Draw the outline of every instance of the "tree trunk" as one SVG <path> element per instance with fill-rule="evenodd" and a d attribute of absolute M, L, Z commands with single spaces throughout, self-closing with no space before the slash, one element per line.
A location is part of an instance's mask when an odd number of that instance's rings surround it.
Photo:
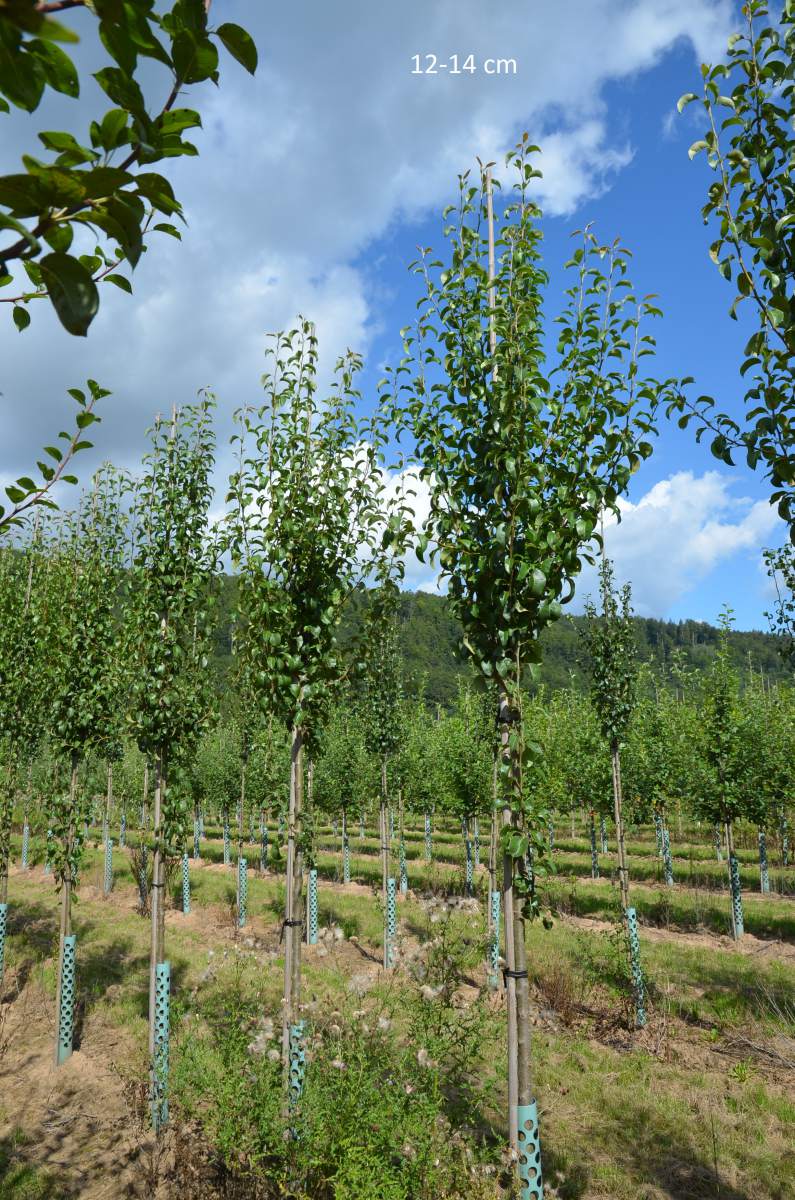
<path fill-rule="evenodd" d="M 513 1156 L 518 1157 L 519 1149 L 518 1132 L 519 1076 L 518 1072 L 519 1060 L 517 1019 L 518 1015 L 516 979 L 511 973 L 516 972 L 516 936 L 517 928 L 514 911 L 515 903 L 513 886 L 514 878 L 514 861 L 510 855 L 503 853 L 502 909 L 504 914 L 506 979 L 508 1075 L 509 1143 Z M 503 694 L 500 699 L 500 720 L 501 758 L 513 769 L 508 742 L 510 734 L 508 698 Z M 502 821 L 503 828 L 513 823 L 509 798 L 503 798 Z"/>
<path fill-rule="evenodd" d="M 622 811 L 622 795 L 619 746 L 616 740 L 612 742 L 611 749 L 612 773 L 614 808 L 616 832 L 618 867 L 622 914 L 626 914 L 629 903 L 629 873 L 626 854 L 624 827 Z"/>
<path fill-rule="evenodd" d="M 284 1005 L 282 1046 L 285 1077 L 289 1074 L 289 1055 L 290 1027 L 297 1021 L 300 1003 L 302 900 L 302 866 L 298 843 L 300 837 L 303 803 L 303 730 L 295 726 L 292 733 L 290 789 L 287 832 L 285 942 Z"/>
<path fill-rule="evenodd" d="M 153 858 L 151 908 L 150 989 L 149 1020 L 149 1057 L 154 1060 L 155 1050 L 156 1018 L 155 992 L 157 964 L 164 962 L 165 903 L 165 869 L 163 839 L 164 827 L 164 795 L 167 784 L 165 753 L 161 747 L 155 760 L 155 778 L 153 824 L 154 849 Z"/>
<path fill-rule="evenodd" d="M 56 980 L 55 1039 L 54 1057 L 56 1067 L 60 1063 L 59 1048 L 60 1021 L 62 1002 L 62 987 L 65 947 L 65 939 L 71 935 L 72 928 L 71 915 L 72 881 L 72 851 L 74 839 L 74 828 L 79 764 L 77 754 L 73 753 L 71 760 L 69 812 L 65 842 L 66 860 L 61 880 L 61 894 L 59 944 L 59 957 Z"/>

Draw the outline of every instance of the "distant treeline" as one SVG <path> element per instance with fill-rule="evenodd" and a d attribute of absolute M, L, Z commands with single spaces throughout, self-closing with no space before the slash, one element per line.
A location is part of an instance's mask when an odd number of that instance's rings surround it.
<path fill-rule="evenodd" d="M 406 690 L 413 694 L 424 680 L 426 698 L 433 704 L 450 705 L 456 693 L 458 678 L 471 676 L 465 660 L 459 653 L 460 625 L 450 613 L 446 597 L 422 592 L 403 592 L 399 611 L 400 641 L 405 669 Z M 675 651 L 680 651 L 685 664 L 700 671 L 708 667 L 716 651 L 718 629 L 707 623 L 691 620 L 672 622 L 639 617 L 635 619 L 639 658 L 652 664 L 656 674 L 665 677 Z M 577 628 L 585 618 L 574 616 L 549 627 L 543 635 L 544 657 L 541 673 L 542 683 L 553 689 L 574 685 L 578 689 L 586 687 L 581 640 Z M 735 631 L 730 638 L 737 666 L 745 673 L 750 668 L 774 682 L 789 677 L 779 656 L 776 637 L 763 631 Z M 230 577 L 223 578 L 217 638 L 217 665 L 222 679 L 229 669 L 235 580 Z M 359 625 L 368 597 L 364 591 L 351 607 L 343 628 L 343 639 L 349 642 Z"/>

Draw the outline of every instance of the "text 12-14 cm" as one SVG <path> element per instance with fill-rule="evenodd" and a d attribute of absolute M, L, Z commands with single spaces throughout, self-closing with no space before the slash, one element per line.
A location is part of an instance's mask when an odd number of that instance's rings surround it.
<path fill-rule="evenodd" d="M 442 72 L 453 75 L 466 73 L 475 74 L 480 70 L 489 75 L 515 75 L 517 71 L 517 60 L 512 58 L 485 58 L 479 65 L 473 53 L 462 59 L 456 53 L 443 60 L 433 54 L 415 55 L 411 58 L 413 65 L 412 74 L 436 74 Z"/>

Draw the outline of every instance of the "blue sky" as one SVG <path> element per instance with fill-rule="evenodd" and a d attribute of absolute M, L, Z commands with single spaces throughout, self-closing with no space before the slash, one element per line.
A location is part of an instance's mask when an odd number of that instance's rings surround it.
<path fill-rule="evenodd" d="M 697 391 L 712 394 L 730 411 L 739 408 L 742 329 L 726 315 L 733 295 L 708 260 L 709 235 L 699 216 L 709 178 L 705 162 L 688 160 L 687 147 L 700 133 L 696 106 L 675 116 L 678 95 L 698 87 L 700 60 L 721 54 L 740 7 L 722 0 L 517 0 L 487 6 L 464 0 L 382 6 L 358 0 L 301 0 L 275 10 L 249 0 L 213 0 L 213 18 L 237 20 L 255 33 L 262 64 L 255 81 L 227 59 L 220 87 L 193 96 L 204 117 L 198 157 L 167 165 L 190 223 L 182 244 L 154 242 L 135 274 L 133 299 L 107 288 L 100 314 L 85 343 L 68 338 L 44 312 L 21 337 L 6 321 L 0 328 L 0 384 L 4 431 L 0 475 L 22 473 L 63 408 L 65 389 L 92 375 L 112 390 L 94 455 L 134 466 L 152 415 L 210 385 L 219 396 L 219 483 L 229 463 L 226 447 L 234 407 L 256 399 L 266 331 L 289 324 L 298 311 L 315 320 L 328 363 L 349 344 L 367 358 L 362 387 L 371 401 L 381 364 L 399 356 L 398 329 L 412 318 L 419 285 L 406 269 L 419 244 L 441 246 L 440 210 L 456 193 L 456 173 L 474 165 L 475 155 L 499 159 L 525 127 L 540 145 L 550 316 L 560 304 L 570 231 L 590 220 L 605 240 L 619 235 L 634 253 L 633 278 L 640 292 L 657 292 L 666 317 L 656 324 L 659 375 L 695 375 Z M 767 506 L 764 481 L 742 467 L 730 471 L 676 426 L 663 428 L 653 457 L 634 478 L 624 521 L 607 535 L 620 574 L 633 582 L 638 610 L 650 616 L 715 620 L 724 601 L 734 606 L 740 628 L 763 627 L 768 598 L 760 547 L 782 540 L 780 526 Z M 90 81 L 78 103 L 58 98 L 33 117 L 5 117 L 2 168 L 11 171 L 39 128 L 70 128 L 79 136 L 102 102 Z M 515 76 L 411 76 L 412 54 L 515 56 Z M 413 563 L 408 576 L 415 586 L 433 587 L 432 574 Z M 86 66 L 94 63 L 97 49 L 88 35 L 79 51 Z M 155 70 L 147 85 L 154 99 L 164 87 Z"/>

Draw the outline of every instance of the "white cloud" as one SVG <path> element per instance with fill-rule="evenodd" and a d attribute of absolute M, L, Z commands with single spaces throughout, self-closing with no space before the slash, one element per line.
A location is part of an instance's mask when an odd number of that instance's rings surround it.
<path fill-rule="evenodd" d="M 181 245 L 156 236 L 134 276 L 134 298 L 104 288 L 102 310 L 85 343 L 64 335 L 43 303 L 27 333 L 18 336 L 6 314 L 0 324 L 1 420 L 0 470 L 13 475 L 27 470 L 42 441 L 61 425 L 65 389 L 92 375 L 115 393 L 105 404 L 96 457 L 86 456 L 83 474 L 102 456 L 130 464 L 144 449 L 143 431 L 156 411 L 187 400 L 204 384 L 218 391 L 222 406 L 218 440 L 226 441 L 231 409 L 256 397 L 265 331 L 288 324 L 299 311 L 315 321 L 329 360 L 349 346 L 364 352 L 378 327 L 377 304 L 389 282 L 376 264 L 356 257 L 400 222 L 437 210 L 451 196 L 457 174 L 481 158 L 500 158 L 524 127 L 543 145 L 540 197 L 550 213 L 567 214 L 604 189 L 631 158 L 632 148 L 615 130 L 602 93 L 606 84 L 651 69 L 679 40 L 687 40 L 701 58 L 721 51 L 732 7 L 728 0 L 540 0 L 484 5 L 473 0 L 411 0 L 387 7 L 368 0 L 304 1 L 275 7 L 225 0 L 224 16 L 250 27 L 260 47 L 261 66 L 254 80 L 226 57 L 219 89 L 207 85 L 185 100 L 203 113 L 204 127 L 195 137 L 201 156 L 164 164 L 190 221 Z M 108 105 L 89 81 L 79 102 L 51 96 L 32 119 L 18 113 L 4 118 L 0 169 L 15 170 L 21 151 L 35 149 L 35 129 L 68 127 L 83 138 L 88 121 Z M 412 54 L 473 55 L 480 66 L 488 55 L 516 58 L 517 75 L 412 76 Z M 88 41 L 77 51 L 86 70 L 96 69 L 97 49 Z M 153 97 L 162 95 L 164 81 L 154 66 L 148 79 Z"/>
<path fill-rule="evenodd" d="M 608 556 L 614 561 L 619 581 L 632 583 L 634 610 L 644 616 L 664 617 L 682 599 L 722 564 L 745 551 L 757 556 L 782 524 L 768 501 L 754 501 L 732 495 L 733 477 L 713 470 L 698 477 L 683 470 L 657 483 L 636 502 L 626 500 L 621 503 L 621 521 L 606 520 L 605 541 Z M 594 568 L 585 568 L 577 586 L 577 599 L 579 607 L 587 594 L 597 590 Z"/>
<path fill-rule="evenodd" d="M 723 564 L 745 552 L 758 560 L 762 547 L 774 540 L 781 523 L 773 508 L 765 501 L 756 501 L 732 495 L 733 477 L 713 470 L 698 477 L 683 470 L 657 483 L 637 501 L 621 501 L 621 521 L 611 517 L 605 521 L 605 543 L 609 557 L 614 561 L 619 582 L 631 582 L 633 593 L 633 606 L 638 615 L 665 618 L 673 607 Z M 406 587 L 433 592 L 440 591 L 439 571 L 411 556 L 407 564 Z M 578 579 L 576 596 L 570 610 L 582 611 L 584 600 L 598 590 L 595 568 L 586 566 Z M 416 526 L 420 527 L 429 512 L 428 486 L 416 481 Z M 760 596 L 769 592 L 757 571 Z"/>

